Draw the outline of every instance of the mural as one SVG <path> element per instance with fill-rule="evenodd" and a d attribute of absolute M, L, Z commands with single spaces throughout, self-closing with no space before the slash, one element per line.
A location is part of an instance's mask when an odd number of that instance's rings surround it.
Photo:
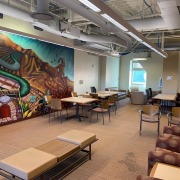
<path fill-rule="evenodd" d="M 35 117 L 40 115 L 44 100 L 44 95 L 49 94 L 55 97 L 61 98 L 70 96 L 72 90 L 74 86 L 74 50 L 70 48 L 64 47 L 41 41 L 13 34 L 7 33 L 0 33 L 0 125 L 2 125 L 24 119 Z"/>

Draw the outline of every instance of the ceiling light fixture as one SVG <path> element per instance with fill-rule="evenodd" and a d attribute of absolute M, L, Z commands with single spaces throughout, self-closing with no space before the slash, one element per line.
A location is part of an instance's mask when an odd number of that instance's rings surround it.
<path fill-rule="evenodd" d="M 122 30 L 126 32 L 129 30 L 123 26 L 111 17 L 109 15 L 105 14 L 101 14 L 101 16 L 108 20 L 108 21 L 112 23 L 118 27 Z"/>
<path fill-rule="evenodd" d="M 96 6 L 87 0 L 79 0 L 79 1 L 91 9 L 96 12 L 100 12 L 101 10 Z"/>
<path fill-rule="evenodd" d="M 134 58 L 132 59 L 138 61 L 147 60 L 147 58 L 142 58 L 138 57 L 140 58 Z"/>
<path fill-rule="evenodd" d="M 89 0 L 92 4 L 99 8 L 101 8 L 101 12 L 102 12 L 101 16 L 105 18 L 107 20 L 112 23 L 119 28 L 125 32 L 129 33 L 128 34 L 142 43 L 146 46 L 154 51 L 160 55 L 165 58 L 167 57 L 167 53 L 166 53 L 159 48 L 150 41 L 140 33 L 132 26 L 127 22 L 123 19 L 117 14 L 109 7 L 102 1 L 100 0 Z"/>
<path fill-rule="evenodd" d="M 128 34 L 138 41 L 141 42 L 142 42 L 142 39 L 137 36 L 131 32 L 127 32 L 127 34 Z"/>

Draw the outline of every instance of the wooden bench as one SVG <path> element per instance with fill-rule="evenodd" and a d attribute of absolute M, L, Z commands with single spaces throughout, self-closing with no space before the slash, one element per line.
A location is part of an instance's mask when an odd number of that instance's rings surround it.
<path fill-rule="evenodd" d="M 39 146 L 35 148 L 29 148 L 25 150 L 15 154 L 0 161 L 0 174 L 8 179 L 14 179 L 17 177 L 21 179 L 27 180 L 34 179 L 40 176 L 42 180 L 45 173 L 61 163 L 62 162 L 76 154 L 82 151 L 86 154 L 82 156 L 78 160 L 67 167 L 61 172 L 56 173 L 52 178 L 53 179 L 61 178 L 65 176 L 76 168 L 84 162 L 91 159 L 91 144 L 97 141 L 95 134 L 83 131 L 76 130 L 72 130 L 60 135 L 55 139 Z M 86 147 L 90 147 L 87 151 Z"/>

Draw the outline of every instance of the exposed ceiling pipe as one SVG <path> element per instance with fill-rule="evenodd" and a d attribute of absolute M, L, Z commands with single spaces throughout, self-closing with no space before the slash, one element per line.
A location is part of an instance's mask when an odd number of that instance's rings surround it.
<path fill-rule="evenodd" d="M 53 18 L 53 17 L 49 12 L 49 0 L 37 0 L 37 12 L 33 13 L 32 16 L 33 18 L 41 20 L 52 20 Z"/>
<path fill-rule="evenodd" d="M 120 38 L 126 41 L 126 43 L 127 51 L 131 51 L 132 47 L 132 43 L 131 38 L 122 32 L 121 31 L 120 29 L 111 23 L 109 21 L 108 24 L 105 20 L 94 13 L 91 13 L 93 12 L 86 10 L 88 9 L 82 6 L 77 2 L 73 0 L 69 1 L 70 0 L 55 0 L 53 1 L 60 5 L 61 5 L 84 17 L 90 21 L 94 22 L 96 24 L 101 28 L 102 32 L 107 33 L 113 33 L 119 36 L 119 38 Z"/>

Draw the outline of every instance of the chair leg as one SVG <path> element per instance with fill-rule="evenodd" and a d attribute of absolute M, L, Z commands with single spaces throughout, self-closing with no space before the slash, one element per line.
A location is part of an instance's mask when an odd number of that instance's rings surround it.
<path fill-rule="evenodd" d="M 62 125 L 62 115 L 63 113 L 61 109 L 60 112 L 61 123 Z"/>
<path fill-rule="evenodd" d="M 158 123 L 158 127 L 157 132 L 158 130 L 158 135 L 159 137 L 159 132 L 160 124 L 160 120 Z"/>
<path fill-rule="evenodd" d="M 109 119 L 109 123 L 111 121 L 110 118 L 110 109 L 108 109 Z"/>
<path fill-rule="evenodd" d="M 140 130 L 139 134 L 141 135 L 142 125 L 142 120 L 140 120 Z"/>
<path fill-rule="evenodd" d="M 92 117 L 93 111 L 91 109 L 90 121 L 91 123 L 91 119 Z"/>
<path fill-rule="evenodd" d="M 50 122 L 51 110 L 50 108 L 49 113 L 49 122 Z"/>
<path fill-rule="evenodd" d="M 68 119 L 68 109 L 66 107 L 66 116 Z"/>
<path fill-rule="evenodd" d="M 103 124 L 104 126 L 104 113 L 102 112 Z"/>

